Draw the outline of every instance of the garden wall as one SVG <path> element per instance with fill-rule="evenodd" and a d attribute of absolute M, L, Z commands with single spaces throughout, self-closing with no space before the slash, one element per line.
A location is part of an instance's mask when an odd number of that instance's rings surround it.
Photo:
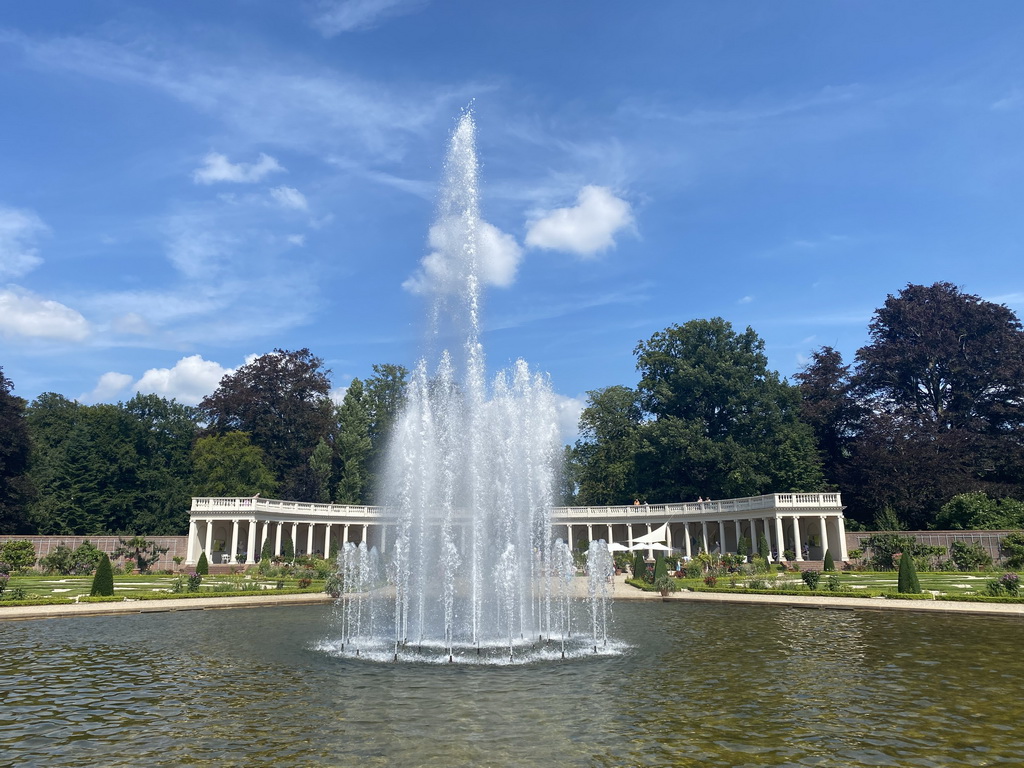
<path fill-rule="evenodd" d="M 35 546 L 37 560 L 48 555 L 62 543 L 73 550 L 87 540 L 100 550 L 112 555 L 122 537 L 111 536 L 23 536 L 0 535 L 0 545 L 10 540 L 29 541 Z M 146 536 L 148 540 L 168 549 L 152 567 L 153 570 L 170 570 L 174 568 L 173 556 L 186 557 L 187 536 Z"/>

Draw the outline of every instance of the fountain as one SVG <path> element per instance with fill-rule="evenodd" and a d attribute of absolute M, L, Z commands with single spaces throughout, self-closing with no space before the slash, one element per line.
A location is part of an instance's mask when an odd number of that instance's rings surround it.
<path fill-rule="evenodd" d="M 398 537 L 386 554 L 349 544 L 338 555 L 344 586 L 338 608 L 342 638 L 337 651 L 362 658 L 504 663 L 609 651 L 607 586 L 613 569 L 606 545 L 595 543 L 588 553 L 588 588 L 585 595 L 574 595 L 575 560 L 564 543 L 551 541 L 549 510 L 552 505 L 555 463 L 559 450 L 554 398 L 546 376 L 531 371 L 522 359 L 487 383 L 480 335 L 481 273 L 480 217 L 474 119 L 468 111 L 458 121 L 447 156 L 437 219 L 430 234 L 434 270 L 426 356 L 417 364 L 408 386 L 406 406 L 392 433 L 385 482 L 389 527 Z M 587 622 L 573 616 L 577 611 L 590 614 Z"/>

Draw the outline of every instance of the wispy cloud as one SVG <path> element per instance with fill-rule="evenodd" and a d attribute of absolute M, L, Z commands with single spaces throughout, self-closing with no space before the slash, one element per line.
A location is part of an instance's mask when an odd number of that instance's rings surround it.
<path fill-rule="evenodd" d="M 36 244 L 39 237 L 49 231 L 47 227 L 39 216 L 31 210 L 15 208 L 0 205 L 0 277 L 19 277 L 29 272 L 42 263 Z"/>
<path fill-rule="evenodd" d="M 426 0 L 323 0 L 317 5 L 317 10 L 312 19 L 313 25 L 326 37 L 333 37 L 341 33 L 366 30 L 373 28 L 390 18 L 415 12 L 427 4 Z"/>
<path fill-rule="evenodd" d="M 242 183 L 256 183 L 271 173 L 284 171 L 276 159 L 262 152 L 255 163 L 231 163 L 225 155 L 217 153 L 208 153 L 203 160 L 203 166 L 193 172 L 193 180 L 199 184 L 211 184 L 219 182 Z"/>
<path fill-rule="evenodd" d="M 270 190 L 271 196 L 277 204 L 286 209 L 297 210 L 303 211 L 308 210 L 308 202 L 305 196 L 298 190 L 292 187 L 284 186 L 279 186 Z"/>

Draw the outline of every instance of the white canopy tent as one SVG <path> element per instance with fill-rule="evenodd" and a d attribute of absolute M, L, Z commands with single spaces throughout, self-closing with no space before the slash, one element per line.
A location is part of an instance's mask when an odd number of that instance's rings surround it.
<path fill-rule="evenodd" d="M 662 543 L 666 541 L 668 537 L 668 524 L 666 523 L 658 528 L 643 536 L 635 538 L 630 541 L 634 544 L 653 544 Z"/>

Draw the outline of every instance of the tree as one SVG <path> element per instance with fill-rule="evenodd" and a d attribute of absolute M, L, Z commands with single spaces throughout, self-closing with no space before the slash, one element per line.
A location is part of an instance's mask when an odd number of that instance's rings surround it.
<path fill-rule="evenodd" d="M 825 553 L 823 565 L 823 571 L 830 572 L 835 570 L 835 566 L 833 557 L 829 548 Z"/>
<path fill-rule="evenodd" d="M 331 499 L 330 488 L 332 473 L 332 449 L 322 437 L 309 458 L 309 471 L 313 487 L 313 494 L 307 498 L 316 503 L 329 503 Z"/>
<path fill-rule="evenodd" d="M 381 489 L 377 487 L 392 428 L 405 403 L 408 371 L 405 367 L 393 364 L 373 364 L 374 375 L 365 382 L 365 390 L 366 410 L 369 417 L 368 434 L 371 444 L 370 454 L 368 462 L 371 475 L 371 495 L 379 494 Z"/>
<path fill-rule="evenodd" d="M 109 557 L 104 551 L 97 566 L 93 580 L 90 593 L 91 596 L 114 596 L 114 583 L 112 565 Z"/>
<path fill-rule="evenodd" d="M 941 530 L 1013 529 L 1024 528 L 1024 502 L 1012 498 L 993 499 L 983 492 L 957 494 L 941 508 L 934 522 L 934 527 Z"/>
<path fill-rule="evenodd" d="M 0 561 L 5 562 L 11 571 L 19 571 L 32 567 L 36 561 L 36 555 L 35 548 L 31 542 L 26 540 L 9 540 L 0 545 Z"/>
<path fill-rule="evenodd" d="M 208 575 L 209 571 L 209 561 L 205 551 L 202 551 L 198 559 L 196 566 L 196 574 L 201 575 Z"/>
<path fill-rule="evenodd" d="M 13 385 L 0 368 L 0 533 L 17 534 L 30 531 L 28 519 L 28 505 L 32 498 L 32 487 L 28 477 L 30 450 L 30 439 L 26 416 L 26 407 L 24 399 L 12 395 Z"/>
<path fill-rule="evenodd" d="M 337 466 L 337 482 L 333 496 L 335 502 L 342 504 L 366 504 L 371 477 L 369 463 L 371 458 L 372 446 L 370 435 L 370 414 L 368 408 L 368 398 L 360 379 L 353 378 L 337 411 L 338 432 L 335 442 Z"/>
<path fill-rule="evenodd" d="M 86 539 L 80 546 L 73 550 L 62 542 L 48 555 L 39 560 L 40 567 L 47 572 L 55 572 L 62 575 L 82 575 L 92 573 L 97 567 L 102 557 L 103 553 Z"/>
<path fill-rule="evenodd" d="M 159 545 L 141 536 L 136 536 L 129 539 L 119 538 L 118 544 L 113 553 L 115 557 L 123 557 L 127 560 L 134 560 L 140 573 L 145 573 L 158 560 L 160 556 L 168 551 L 168 547 Z"/>
<path fill-rule="evenodd" d="M 291 351 L 276 349 L 271 353 L 265 354 L 224 377 L 215 392 L 203 399 L 199 407 L 206 420 L 210 434 L 223 435 L 233 431 L 248 432 L 253 444 L 262 449 L 284 495 L 290 498 L 298 498 L 307 481 L 308 459 L 320 439 L 328 434 L 331 418 L 329 370 L 322 369 L 323 361 L 306 349 Z"/>
<path fill-rule="evenodd" d="M 581 437 L 576 443 L 572 453 L 578 503 L 586 505 L 629 504 L 638 494 L 637 455 L 641 445 L 641 412 L 636 392 L 626 386 L 613 386 L 588 392 L 588 404 L 581 414 L 579 422 Z"/>
<path fill-rule="evenodd" d="M 273 474 L 266 465 L 263 451 L 251 443 L 248 434 L 243 432 L 229 432 L 223 435 L 213 435 L 197 439 L 191 453 L 192 479 L 192 491 L 195 496 L 215 497 L 254 496 L 258 494 L 273 497 L 277 487 Z"/>
<path fill-rule="evenodd" d="M 914 561 L 914 557 L 909 553 L 904 552 L 900 557 L 899 562 L 898 579 L 897 592 L 901 594 L 921 594 L 921 589 Z"/>
<path fill-rule="evenodd" d="M 644 427 L 645 442 L 639 461 L 643 489 L 649 497 L 670 500 L 689 500 L 699 495 L 725 498 L 783 491 L 814 491 L 824 483 L 812 431 L 799 417 L 799 392 L 768 369 L 762 341 L 750 327 L 738 335 L 724 319 L 712 318 L 669 327 L 636 346 L 637 367 L 642 377 L 638 387 L 640 405 L 652 420 Z"/>
<path fill-rule="evenodd" d="M 1018 531 L 1008 534 L 1001 542 L 1001 547 L 1002 553 L 1005 558 L 1005 567 L 1010 568 L 1019 569 L 1024 567 L 1024 531 Z"/>
<path fill-rule="evenodd" d="M 963 428 L 992 433 L 1016 432 L 1024 423 L 1024 413 L 1019 405 L 1024 399 L 1024 330 L 1015 314 L 1005 306 L 986 301 L 975 295 L 963 293 L 954 285 L 942 282 L 927 286 L 910 284 L 896 296 L 890 295 L 869 326 L 870 344 L 858 350 L 857 384 L 860 390 L 886 406 L 920 414 L 948 429 Z"/>
<path fill-rule="evenodd" d="M 959 571 L 978 571 L 986 569 L 992 565 L 992 558 L 982 544 L 978 542 L 953 541 L 950 546 L 950 557 Z"/>
<path fill-rule="evenodd" d="M 859 403 L 851 394 L 852 378 L 850 366 L 844 365 L 841 354 L 833 348 L 826 346 L 812 353 L 811 359 L 802 372 L 795 374 L 801 398 L 801 417 L 813 430 L 823 461 L 823 470 L 826 478 L 830 483 L 841 487 L 846 460 L 849 456 L 850 445 L 858 430 L 858 422 L 863 415 Z"/>

